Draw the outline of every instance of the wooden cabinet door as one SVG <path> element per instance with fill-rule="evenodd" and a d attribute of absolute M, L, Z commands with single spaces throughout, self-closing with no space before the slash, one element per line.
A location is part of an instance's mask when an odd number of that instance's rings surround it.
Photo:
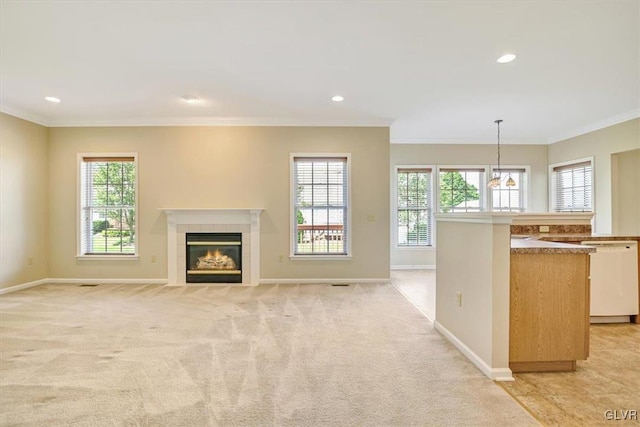
<path fill-rule="evenodd" d="M 589 291 L 588 276 L 589 260 L 587 254 L 551 254 L 511 254 L 510 285 L 510 362 L 585 360 L 588 356 L 589 338 Z"/>

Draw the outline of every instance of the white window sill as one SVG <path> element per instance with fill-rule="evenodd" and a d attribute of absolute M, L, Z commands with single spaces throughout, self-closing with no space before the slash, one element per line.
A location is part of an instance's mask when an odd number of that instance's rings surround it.
<path fill-rule="evenodd" d="M 115 260 L 119 261 L 126 260 L 138 260 L 140 255 L 134 255 L 77 255 L 75 259 L 83 261 L 90 260 Z"/>
<path fill-rule="evenodd" d="M 343 261 L 352 259 L 351 255 L 290 255 L 289 258 L 294 261 L 306 260 L 315 261 Z"/>
<path fill-rule="evenodd" d="M 394 248 L 400 251 L 435 251 L 436 249 L 434 245 L 428 246 L 409 246 L 399 245 Z"/>

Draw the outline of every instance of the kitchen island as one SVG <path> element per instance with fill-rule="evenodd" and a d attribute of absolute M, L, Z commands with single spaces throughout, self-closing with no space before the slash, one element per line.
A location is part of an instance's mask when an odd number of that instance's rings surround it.
<path fill-rule="evenodd" d="M 592 247 L 574 244 L 593 239 L 591 224 L 593 213 L 553 213 L 521 214 L 505 213 L 458 213 L 436 214 L 437 229 L 436 238 L 436 309 L 434 327 L 488 377 L 500 381 L 511 381 L 513 372 L 533 371 L 574 370 L 577 360 L 584 360 L 589 354 L 589 254 L 597 250 Z M 547 241 L 546 236 L 553 238 L 563 235 L 570 235 L 565 242 Z M 598 236 L 607 239 L 611 236 Z"/>

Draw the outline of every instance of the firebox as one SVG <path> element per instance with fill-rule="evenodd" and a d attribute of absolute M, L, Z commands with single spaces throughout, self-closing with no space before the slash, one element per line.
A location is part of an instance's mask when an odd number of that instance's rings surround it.
<path fill-rule="evenodd" d="M 242 283 L 242 233 L 186 233 L 186 283 Z"/>

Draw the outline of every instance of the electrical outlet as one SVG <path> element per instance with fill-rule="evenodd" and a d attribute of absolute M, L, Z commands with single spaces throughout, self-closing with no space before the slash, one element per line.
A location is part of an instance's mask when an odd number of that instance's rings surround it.
<path fill-rule="evenodd" d="M 370 221 L 375 221 L 376 219 L 375 220 L 375 215 L 369 214 L 367 216 L 367 220 Z"/>
<path fill-rule="evenodd" d="M 460 307 L 462 306 L 462 293 L 458 291 L 457 293 L 456 291 L 456 302 L 459 308 Z"/>
<path fill-rule="evenodd" d="M 550 230 L 549 226 L 547 225 L 543 225 L 539 226 L 539 232 L 544 233 L 548 233 Z"/>
<path fill-rule="evenodd" d="M 32 265 L 34 261 L 33 257 L 28 257 L 27 260 L 28 265 Z"/>
<path fill-rule="evenodd" d="M 279 258 L 279 261 L 281 264 L 284 260 L 284 258 L 283 254 L 280 254 L 278 260 Z"/>
<path fill-rule="evenodd" d="M 152 255 L 151 258 L 151 262 L 154 263 L 157 261 L 157 257 L 156 255 Z"/>

